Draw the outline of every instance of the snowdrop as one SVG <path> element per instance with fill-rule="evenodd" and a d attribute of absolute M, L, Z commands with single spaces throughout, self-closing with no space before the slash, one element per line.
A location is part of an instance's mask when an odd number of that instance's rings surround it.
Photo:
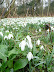
<path fill-rule="evenodd" d="M 29 35 L 27 35 L 26 38 L 27 38 L 30 43 L 31 41 L 31 39 Z"/>
<path fill-rule="evenodd" d="M 40 48 L 41 50 L 45 50 L 43 44 Z"/>
<path fill-rule="evenodd" d="M 6 26 L 5 22 L 3 25 L 4 26 Z"/>
<path fill-rule="evenodd" d="M 46 31 L 49 32 L 49 29 Z"/>
<path fill-rule="evenodd" d="M 30 51 L 27 55 L 28 60 L 29 62 L 32 58 L 33 60 L 33 55 Z"/>
<path fill-rule="evenodd" d="M 26 27 L 27 23 L 25 21 L 22 26 L 25 27 Z"/>
<path fill-rule="evenodd" d="M 44 48 L 43 44 L 40 48 L 41 50 L 44 49 Z"/>
<path fill-rule="evenodd" d="M 24 51 L 25 47 L 27 44 L 26 39 L 22 41 L 19 45 L 20 48 L 21 46 L 21 50 Z"/>
<path fill-rule="evenodd" d="M 51 30 L 54 31 L 54 28 L 52 27 L 51 26 Z"/>
<path fill-rule="evenodd" d="M 40 40 L 38 39 L 36 43 L 38 45 L 40 45 Z"/>
<path fill-rule="evenodd" d="M 28 45 L 28 48 L 32 49 L 33 45 L 32 47 L 31 39 L 29 35 L 27 35 L 25 39 L 19 44 L 19 47 L 21 47 L 21 50 L 24 51 L 26 45 L 27 47 Z M 27 42 L 26 40 L 27 38 Z"/>
<path fill-rule="evenodd" d="M 19 18 L 15 19 L 17 18 L 12 19 L 14 18 L 10 19 L 12 18 L 7 19 L 3 19 L 1 20 L 3 23 L 3 25 L 8 25 L 12 24 L 10 25 L 14 24 L 14 26 L 16 21 L 20 26 L 24 26 L 24 21 L 25 23 L 25 27 L 27 24 L 28 23 L 37 23 L 38 25 L 43 23 L 44 22 L 49 22 L 50 20 L 50 23 L 54 24 L 54 17 L 26 17 L 26 19 L 24 18 Z M 6 21 L 5 22 L 5 20 L 6 20 Z"/>
<path fill-rule="evenodd" d="M 27 45 L 31 50 L 33 46 L 32 45 L 31 39 L 29 35 L 26 36 L 27 40 Z"/>
<path fill-rule="evenodd" d="M 36 33 L 39 31 L 35 30 Z"/>
<path fill-rule="evenodd" d="M 12 32 L 11 31 L 11 33 L 12 33 Z"/>
<path fill-rule="evenodd" d="M 3 34 L 4 33 L 0 32 L 0 35 L 3 36 Z"/>
<path fill-rule="evenodd" d="M 6 36 L 5 35 L 4 40 L 7 39 L 8 41 L 8 36 Z"/>
<path fill-rule="evenodd" d="M 14 37 L 12 36 L 14 35 L 10 34 L 8 35 L 8 39 L 10 39 Z"/>
<path fill-rule="evenodd" d="M 6 33 L 10 31 L 7 31 L 9 30 L 5 31 Z"/>
<path fill-rule="evenodd" d="M 39 32 L 41 32 L 41 29 L 39 29 Z"/>

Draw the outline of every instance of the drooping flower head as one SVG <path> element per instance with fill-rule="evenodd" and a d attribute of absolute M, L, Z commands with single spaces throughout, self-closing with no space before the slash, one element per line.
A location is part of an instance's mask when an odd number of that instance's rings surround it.
<path fill-rule="evenodd" d="M 28 35 L 26 36 L 27 40 L 27 46 L 32 49 L 33 45 L 32 47 L 31 37 Z"/>
<path fill-rule="evenodd" d="M 41 29 L 39 29 L 39 32 L 41 32 Z"/>
<path fill-rule="evenodd" d="M 0 33 L 0 34 L 3 38 L 3 33 L 1 32 Z"/>
<path fill-rule="evenodd" d="M 25 39 L 19 44 L 19 47 L 21 47 L 21 50 L 24 51 L 26 45 L 27 47 L 28 45 L 28 48 L 32 49 L 33 45 L 32 47 L 31 39 L 29 35 L 27 35 Z M 27 40 L 26 41 L 26 39 L 27 39 Z"/>
<path fill-rule="evenodd" d="M 28 60 L 29 62 L 32 58 L 33 60 L 33 55 L 30 51 L 27 55 Z"/>
<path fill-rule="evenodd" d="M 46 51 L 44 48 L 43 44 L 40 48 L 41 50 L 45 50 Z"/>
<path fill-rule="evenodd" d="M 51 30 L 54 31 L 54 27 L 51 27 Z"/>
<path fill-rule="evenodd" d="M 44 49 L 44 48 L 43 44 L 40 48 L 41 50 Z"/>
<path fill-rule="evenodd" d="M 10 31 L 8 30 L 5 31 L 6 33 Z"/>
<path fill-rule="evenodd" d="M 49 32 L 49 29 L 47 29 L 47 32 Z"/>
<path fill-rule="evenodd" d="M 36 33 L 39 31 L 35 30 Z"/>
<path fill-rule="evenodd" d="M 14 35 L 10 34 L 8 35 L 8 39 L 10 39 L 14 37 L 12 36 Z"/>
<path fill-rule="evenodd" d="M 20 48 L 21 46 L 21 50 L 24 51 L 25 47 L 27 44 L 26 40 L 23 40 L 19 45 Z"/>
<path fill-rule="evenodd" d="M 36 43 L 38 45 L 40 45 L 40 40 L 38 39 Z"/>
<path fill-rule="evenodd" d="M 6 36 L 5 35 L 4 40 L 7 39 L 8 41 L 8 36 Z"/>

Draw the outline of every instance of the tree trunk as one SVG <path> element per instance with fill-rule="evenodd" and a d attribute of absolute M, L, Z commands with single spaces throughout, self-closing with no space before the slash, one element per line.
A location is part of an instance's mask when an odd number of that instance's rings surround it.
<path fill-rule="evenodd" d="M 24 1 L 24 0 L 23 1 L 23 5 L 24 15 L 26 15 L 26 5 Z"/>
<path fill-rule="evenodd" d="M 11 12 L 11 10 L 14 6 L 15 0 L 12 0 L 8 7 L 5 9 L 2 15 L 2 18 L 4 18 L 8 16 L 9 12 L 9 9 Z M 8 12 L 7 10 L 8 8 Z"/>
<path fill-rule="evenodd" d="M 48 0 L 48 5 L 47 16 L 49 16 L 49 12 L 50 6 L 50 0 Z"/>
<path fill-rule="evenodd" d="M 43 0 L 42 1 L 42 17 L 43 15 Z"/>
<path fill-rule="evenodd" d="M 32 14 L 34 17 L 34 6 L 35 0 L 33 0 L 32 9 Z"/>

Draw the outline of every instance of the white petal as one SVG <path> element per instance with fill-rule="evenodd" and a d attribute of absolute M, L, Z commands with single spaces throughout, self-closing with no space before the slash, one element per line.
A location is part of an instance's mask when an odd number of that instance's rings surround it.
<path fill-rule="evenodd" d="M 21 46 L 21 50 L 24 51 L 25 47 L 27 44 L 25 40 L 23 40 L 19 45 L 20 48 Z"/>
<path fill-rule="evenodd" d="M 8 41 L 8 36 L 6 36 L 5 35 L 4 40 L 7 39 Z"/>
<path fill-rule="evenodd" d="M 38 39 L 36 43 L 38 45 L 40 45 L 40 40 Z"/>
<path fill-rule="evenodd" d="M 27 35 L 26 39 L 27 37 L 27 44 L 28 48 L 32 49 L 33 45 L 32 44 L 31 39 L 29 35 Z"/>
<path fill-rule="evenodd" d="M 10 39 L 14 37 L 12 36 L 14 35 L 10 34 L 8 35 L 8 39 Z"/>
<path fill-rule="evenodd" d="M 4 33 L 0 32 L 0 35 L 3 36 L 3 34 Z"/>
<path fill-rule="evenodd" d="M 33 60 L 33 55 L 30 51 L 27 55 L 28 60 L 29 62 L 32 58 Z"/>

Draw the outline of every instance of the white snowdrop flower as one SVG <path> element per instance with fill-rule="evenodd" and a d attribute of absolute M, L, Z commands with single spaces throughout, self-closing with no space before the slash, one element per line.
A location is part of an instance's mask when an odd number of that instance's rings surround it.
<path fill-rule="evenodd" d="M 4 32 L 10 32 L 8 30 Z"/>
<path fill-rule="evenodd" d="M 41 32 L 41 29 L 39 29 L 39 32 Z"/>
<path fill-rule="evenodd" d="M 52 27 L 51 26 L 51 30 L 54 31 L 54 28 Z"/>
<path fill-rule="evenodd" d="M 52 30 L 54 31 L 54 27 Z"/>
<path fill-rule="evenodd" d="M 11 31 L 11 33 L 12 33 L 12 32 Z"/>
<path fill-rule="evenodd" d="M 8 35 L 8 39 L 10 39 L 14 37 L 12 36 L 14 35 L 10 34 Z"/>
<path fill-rule="evenodd" d="M 40 48 L 42 51 L 42 49 L 46 51 L 44 48 L 43 44 Z"/>
<path fill-rule="evenodd" d="M 35 32 L 38 32 L 36 29 Z"/>
<path fill-rule="evenodd" d="M 30 43 L 31 41 L 31 39 L 29 35 L 27 35 L 26 38 L 27 38 Z"/>
<path fill-rule="evenodd" d="M 44 48 L 43 44 L 40 48 L 41 50 L 44 49 Z"/>
<path fill-rule="evenodd" d="M 23 40 L 19 45 L 20 48 L 21 46 L 21 50 L 24 51 L 25 47 L 27 44 L 26 40 Z"/>
<path fill-rule="evenodd" d="M 18 29 L 17 27 L 16 29 Z"/>
<path fill-rule="evenodd" d="M 49 32 L 49 29 L 47 29 L 47 32 Z"/>
<path fill-rule="evenodd" d="M 0 35 L 3 36 L 3 34 L 4 33 L 0 32 Z"/>
<path fill-rule="evenodd" d="M 25 21 L 22 26 L 25 27 L 26 27 L 27 23 Z M 22 24 L 22 23 L 21 22 L 21 24 Z"/>
<path fill-rule="evenodd" d="M 5 22 L 3 25 L 4 26 L 6 26 Z"/>
<path fill-rule="evenodd" d="M 36 43 L 38 45 L 40 45 L 40 40 L 38 39 Z"/>
<path fill-rule="evenodd" d="M 45 25 L 44 23 L 43 25 Z"/>
<path fill-rule="evenodd" d="M 32 49 L 33 45 L 32 47 L 32 43 L 28 43 L 30 44 L 27 43 L 27 44 L 28 48 Z"/>
<path fill-rule="evenodd" d="M 33 46 L 32 45 L 31 39 L 29 35 L 26 36 L 27 40 L 27 46 L 32 49 Z"/>
<path fill-rule="evenodd" d="M 30 51 L 27 55 L 28 60 L 29 62 L 32 58 L 33 60 L 33 55 Z"/>
<path fill-rule="evenodd" d="M 8 36 L 6 36 L 5 35 L 4 40 L 7 39 L 8 41 Z"/>

